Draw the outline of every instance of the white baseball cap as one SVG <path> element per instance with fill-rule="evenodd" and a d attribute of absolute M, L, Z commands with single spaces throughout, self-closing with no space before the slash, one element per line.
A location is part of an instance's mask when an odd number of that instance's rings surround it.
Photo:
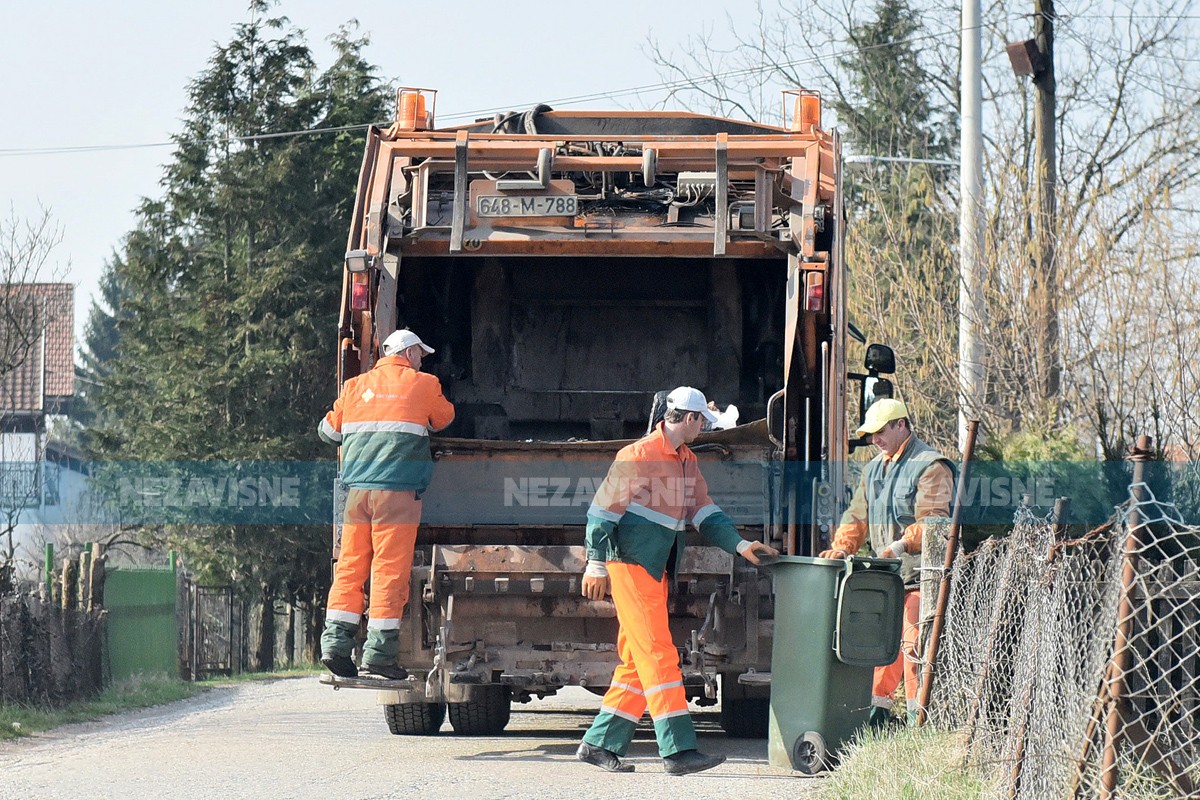
<path fill-rule="evenodd" d="M 417 334 L 407 329 L 400 329 L 395 331 L 386 338 L 383 344 L 383 352 L 386 357 L 401 352 L 414 345 L 419 345 L 426 354 L 432 354 L 436 351 L 424 344 Z"/>
<path fill-rule="evenodd" d="M 704 394 L 695 388 L 682 386 L 670 391 L 666 401 L 668 410 L 692 411 L 701 413 L 708 422 L 715 423 L 719 417 L 709 407 Z"/>

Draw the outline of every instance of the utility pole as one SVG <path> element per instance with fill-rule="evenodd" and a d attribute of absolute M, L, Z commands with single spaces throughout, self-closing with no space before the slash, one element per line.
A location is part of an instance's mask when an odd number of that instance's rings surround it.
<path fill-rule="evenodd" d="M 1056 134 L 1055 124 L 1056 104 L 1056 88 L 1053 47 L 1055 10 L 1053 0 L 1034 0 L 1035 10 L 1034 32 L 1039 61 L 1033 80 L 1036 92 L 1034 116 L 1037 176 L 1037 214 L 1035 227 L 1037 239 L 1037 279 L 1044 282 L 1044 291 L 1034 299 L 1040 303 L 1041 362 L 1038 366 L 1043 397 L 1051 401 L 1058 395 L 1060 384 L 1058 300 L 1058 283 L 1056 253 Z"/>
<path fill-rule="evenodd" d="M 980 0 L 962 0 L 960 117 L 961 121 L 960 166 L 960 216 L 959 239 L 960 261 L 959 328 L 959 450 L 965 450 L 969 419 L 980 419 L 985 399 L 984 346 L 982 332 L 986 313 L 983 299 L 982 252 L 984 224 L 982 188 L 982 150 L 981 9 Z"/>

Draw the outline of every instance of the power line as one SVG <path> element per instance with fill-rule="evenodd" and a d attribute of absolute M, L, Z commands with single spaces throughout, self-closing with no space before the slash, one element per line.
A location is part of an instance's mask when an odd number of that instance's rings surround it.
<path fill-rule="evenodd" d="M 39 155 L 47 155 L 67 153 L 97 152 L 108 151 L 144 149 L 170 146 L 176 143 L 168 141 L 169 142 L 161 142 L 134 144 L 114 145 L 67 146 L 40 148 L 16 148 L 0 149 L 0 157 Z"/>
<path fill-rule="evenodd" d="M 295 137 L 303 135 L 334 133 L 366 129 L 372 125 L 387 125 L 387 121 L 372 123 L 340 126 L 336 127 L 326 127 L 274 133 L 247 135 L 248 136 L 231 137 L 231 140 L 246 142 L 278 138 Z"/>
<path fill-rule="evenodd" d="M 1058 14 L 1055 19 L 1063 25 L 1063 32 L 1075 39 L 1075 41 L 1084 46 L 1089 53 L 1095 53 L 1094 47 L 1098 41 L 1085 39 L 1083 34 L 1072 27 L 1071 23 L 1078 19 L 1097 19 L 1117 21 L 1122 20 L 1168 20 L 1172 22 L 1200 19 L 1200 15 L 1095 15 Z M 1200 58 L 1185 57 L 1172 53 L 1163 54 L 1149 51 L 1140 53 L 1139 57 L 1160 61 L 1167 61 L 1171 63 L 1200 63 Z M 1193 87 L 1186 87 L 1167 83 L 1163 83 L 1167 86 L 1185 91 L 1194 91 Z M 1097 56 L 1115 68 L 1122 66 L 1120 61 L 1110 60 Z M 1158 40 L 1161 44 L 1170 40 L 1165 36 Z M 1160 80 L 1142 75 L 1147 80 Z"/>
<path fill-rule="evenodd" d="M 13 156 L 57 154 L 128 150 L 167 147 L 178 144 L 177 139 L 172 141 L 121 145 L 95 145 L 36 148 L 22 148 L 0 149 L 0 157 Z M 371 124 L 358 124 L 334 127 L 323 127 L 279 132 L 228 137 L 224 141 L 245 143 L 256 141 L 359 130 L 365 130 Z"/>
<path fill-rule="evenodd" d="M 556 106 L 570 105 L 604 99 L 612 99 L 651 91 L 681 89 L 720 80 L 778 71 L 785 68 L 811 64 L 908 44 L 913 44 L 959 34 L 961 26 L 947 30 L 859 48 L 850 48 L 823 56 L 813 56 L 765 65 L 728 71 L 698 78 L 689 76 L 657 83 L 541 101 Z M 176 145 L 178 141 L 131 144 L 64 146 L 37 148 L 0 148 L 0 158 L 42 155 L 85 153 L 170 147 Z M 239 141 L 244 142 L 367 129 L 368 124 L 329 128 L 317 128 L 229 137 L 226 141 Z M 530 108 L 536 103 L 525 103 L 485 108 L 443 115 L 442 120 L 470 120 L 520 108 Z"/>
<path fill-rule="evenodd" d="M 1055 17 L 1060 20 L 1067 19 L 1098 19 L 1119 21 L 1124 20 L 1200 20 L 1200 15 L 1175 14 L 1091 14 L 1059 13 Z"/>
<path fill-rule="evenodd" d="M 699 78 L 690 76 L 652 84 L 551 100 L 539 101 L 556 105 L 568 105 L 602 99 L 609 99 L 656 90 L 673 90 L 733 78 L 778 71 L 785 68 L 817 63 L 899 46 L 937 39 L 952 35 L 957 36 L 966 29 L 957 26 L 943 31 L 859 48 L 851 48 L 821 56 L 813 56 L 761 66 L 750 67 L 713 74 Z M 532 107 L 536 103 L 526 103 L 496 107 L 491 107 L 445 115 L 441 118 L 452 120 L 471 119 L 520 108 Z"/>
<path fill-rule="evenodd" d="M 849 164 L 858 163 L 883 163 L 920 164 L 960 168 L 960 162 L 943 159 L 936 159 L 866 155 L 850 154 L 843 157 L 842 161 Z"/>
<path fill-rule="evenodd" d="M 1162 91 L 1164 87 L 1191 94 L 1196 93 L 1196 87 L 1177 84 L 1133 70 L 1130 63 L 1124 63 L 1118 59 L 1105 57 L 1094 47 L 1095 43 L 1086 39 L 1068 25 L 1064 25 L 1060 30 L 1085 48 L 1097 59 L 1113 69 L 1116 73 L 1115 77 L 1125 76 L 1132 82 L 1150 94 L 1167 101 L 1178 100 Z M 1155 58 L 1157 54 L 1143 53 L 1144 57 Z"/>
<path fill-rule="evenodd" d="M 920 43 L 962 33 L 961 26 L 904 39 L 856 48 L 850 48 L 823 56 L 813 56 L 760 66 L 750 67 L 699 77 L 686 76 L 682 78 L 620 89 L 578 95 L 541 101 L 556 106 L 572 105 L 603 99 L 612 99 L 654 91 L 682 89 L 728 79 L 779 71 L 785 69 L 903 45 Z M 178 145 L 178 140 L 131 144 L 60 146 L 40 148 L 0 148 L 0 158 L 9 157 L 87 153 L 162 148 Z M 1200 15 L 1141 15 L 1061 14 L 1056 16 L 1066 34 L 1086 47 L 1091 44 L 1068 24 L 1075 19 L 1153 20 L 1162 19 L 1183 20 L 1200 19 Z M 227 142 L 248 142 L 368 129 L 369 123 L 334 127 L 325 127 L 228 137 Z M 520 108 L 533 107 L 534 102 L 483 108 L 444 115 L 443 120 L 470 120 Z M 1193 88 L 1163 81 L 1128 69 L 1129 78 L 1147 91 L 1164 99 L 1171 99 L 1149 82 L 1157 82 L 1159 86 L 1193 92 Z M 1113 67 L 1120 68 L 1122 63 L 1101 58 Z M 1146 53 L 1149 58 L 1167 58 L 1153 53 Z M 1178 58 L 1173 61 L 1196 61 L 1200 59 Z"/>

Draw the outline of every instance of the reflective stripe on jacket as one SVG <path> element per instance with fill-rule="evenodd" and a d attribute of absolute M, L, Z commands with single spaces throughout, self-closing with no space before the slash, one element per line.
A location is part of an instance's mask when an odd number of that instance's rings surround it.
<path fill-rule="evenodd" d="M 340 396 L 318 427 L 318 433 L 325 441 L 342 446 L 342 480 L 352 488 L 424 491 L 432 478 L 432 460 L 428 443 L 428 432 L 446 427 L 454 418 L 454 407 L 443 395 L 440 383 L 435 376 L 415 370 L 401 356 L 388 356 L 380 359 L 370 371 L 346 381 Z"/>
<path fill-rule="evenodd" d="M 742 539 L 731 520 L 711 499 L 695 455 L 683 444 L 676 450 L 669 444 L 661 422 L 651 434 L 619 451 L 587 514 L 586 542 L 588 559 L 638 564 L 657 580 L 666 572 L 676 574 L 685 546 L 687 524 L 691 524 L 716 546 L 735 554 Z M 667 564 L 674 548 L 674 560 Z"/>

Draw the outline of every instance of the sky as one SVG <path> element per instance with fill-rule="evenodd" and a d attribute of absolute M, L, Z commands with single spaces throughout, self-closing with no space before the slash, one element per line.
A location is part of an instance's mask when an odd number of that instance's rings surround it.
<path fill-rule="evenodd" d="M 188 83 L 204 69 L 216 45 L 230 40 L 234 25 L 251 19 L 245 0 L 204 0 L 192 3 L 146 0 L 100 3 L 93 0 L 1 1 L 0 6 L 0 197 L 0 214 L 31 220 L 46 208 L 60 228 L 63 239 L 53 254 L 50 276 L 76 284 L 75 324 L 78 344 L 103 267 L 134 223 L 134 211 L 143 197 L 158 197 L 162 166 L 171 159 L 170 136 L 181 128 Z M 754 0 L 604 0 L 600 3 L 581 3 L 388 0 L 282 0 L 273 10 L 304 30 L 322 68 L 331 61 L 325 39 L 347 20 L 357 19 L 372 41 L 365 54 L 384 78 L 438 90 L 438 117 L 449 125 L 453 114 L 484 109 L 524 109 L 536 104 L 660 83 L 663 78 L 644 51 L 649 34 L 668 47 L 707 30 L 728 30 L 726 11 L 753 14 Z M 658 99 L 654 92 L 570 105 L 574 108 L 638 107 Z M 85 152 L 55 152 L 54 148 L 109 147 Z"/>

